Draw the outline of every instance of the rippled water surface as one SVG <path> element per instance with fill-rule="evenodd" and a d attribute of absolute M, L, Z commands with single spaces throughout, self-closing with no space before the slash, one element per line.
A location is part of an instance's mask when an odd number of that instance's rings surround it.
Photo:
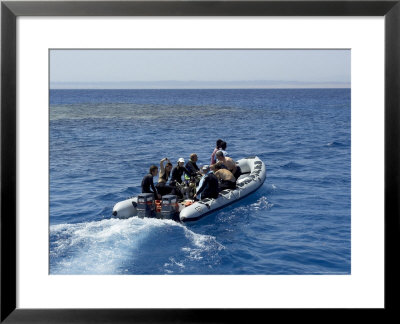
<path fill-rule="evenodd" d="M 57 274 L 300 274 L 349 274 L 351 270 L 350 162 L 351 158 L 350 89 L 301 89 L 249 90 L 50 90 L 50 274 Z M 160 159 L 167 156 L 173 161 L 182 156 L 186 159 L 194 152 L 199 156 L 199 164 L 207 164 L 218 137 L 228 142 L 227 152 L 235 159 L 257 155 L 267 164 L 267 179 L 259 190 L 242 200 L 195 222 L 181 224 L 170 220 L 130 218 L 125 220 L 111 219 L 112 206 L 117 202 L 140 193 L 140 182 L 151 164 L 158 165 Z"/>

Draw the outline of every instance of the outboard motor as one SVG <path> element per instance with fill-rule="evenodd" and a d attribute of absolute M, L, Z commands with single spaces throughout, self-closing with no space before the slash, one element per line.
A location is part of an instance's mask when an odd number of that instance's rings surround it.
<path fill-rule="evenodd" d="M 147 217 L 154 217 L 155 215 L 154 194 L 152 193 L 143 193 L 138 195 L 137 206 L 137 213 L 138 217 L 142 218 Z"/>
<path fill-rule="evenodd" d="M 164 195 L 162 198 L 161 212 L 163 220 L 164 219 L 175 219 L 179 211 L 177 195 Z"/>

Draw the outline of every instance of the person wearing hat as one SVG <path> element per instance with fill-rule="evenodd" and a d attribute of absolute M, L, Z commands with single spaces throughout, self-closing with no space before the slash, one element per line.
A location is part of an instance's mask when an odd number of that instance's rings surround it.
<path fill-rule="evenodd" d="M 179 158 L 177 162 L 177 165 L 172 169 L 171 176 L 170 185 L 174 186 L 177 183 L 181 184 L 182 182 L 182 176 L 184 173 L 190 177 L 190 172 L 186 169 L 184 165 L 185 161 L 184 158 Z"/>
<path fill-rule="evenodd" d="M 218 180 L 208 165 L 204 165 L 202 169 L 203 175 L 204 173 L 204 178 L 201 180 L 199 188 L 194 196 L 194 200 L 197 200 L 199 196 L 201 199 L 210 198 L 214 198 L 214 199 L 218 198 Z"/>
<path fill-rule="evenodd" d="M 199 187 L 200 188 L 201 187 L 205 177 L 206 176 L 208 171 L 209 171 L 209 166 L 207 165 L 203 165 L 205 166 L 202 166 L 200 171 L 202 176 L 199 181 L 198 185 L 197 186 L 197 192 Z"/>

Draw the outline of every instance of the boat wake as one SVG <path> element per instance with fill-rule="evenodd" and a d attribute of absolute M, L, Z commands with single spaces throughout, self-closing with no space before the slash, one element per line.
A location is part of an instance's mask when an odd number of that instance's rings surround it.
<path fill-rule="evenodd" d="M 160 274 L 169 273 L 178 273 L 189 264 L 203 259 L 205 254 L 211 254 L 224 248 L 216 240 L 213 236 L 195 233 L 181 224 L 171 220 L 132 217 L 128 219 L 109 219 L 85 223 L 52 225 L 50 229 L 50 274 L 152 274 L 156 268 Z"/>

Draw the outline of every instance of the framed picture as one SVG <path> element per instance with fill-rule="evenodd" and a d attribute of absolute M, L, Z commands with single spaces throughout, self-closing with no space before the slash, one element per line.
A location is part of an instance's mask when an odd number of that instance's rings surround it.
<path fill-rule="evenodd" d="M 1 320 L 8 322 L 48 321 L 53 322 L 210 321 L 225 322 L 239 315 L 255 316 L 273 308 L 346 308 L 346 299 L 311 304 L 318 290 L 309 286 L 312 279 L 326 289 L 320 300 L 347 286 L 360 290 L 367 281 L 376 299 L 350 303 L 348 307 L 395 309 L 393 294 L 399 286 L 393 260 L 398 250 L 398 192 L 399 26 L 400 4 L 396 1 L 279 1 L 217 1 L 35 2 L 4 1 L 1 8 L 2 37 L 1 172 Z M 196 142 L 195 132 L 200 133 L 203 148 L 195 150 L 202 165 L 208 164 L 207 148 L 221 133 L 228 143 L 225 153 L 239 159 L 256 153 L 266 161 L 267 181 L 246 203 L 253 213 L 238 213 L 232 208 L 193 226 L 171 225 L 173 221 L 120 220 L 113 203 L 139 193 L 141 177 L 148 164 L 158 164 L 164 150 L 173 164 L 192 158 L 193 150 L 174 138 L 174 133 Z M 280 222 L 271 218 L 265 228 L 279 227 L 289 221 L 298 230 L 256 231 L 247 217 L 258 219 L 263 215 L 279 217 Z M 215 111 L 236 120 L 236 127 L 218 132 L 219 123 L 205 123 L 213 132 L 201 128 L 201 120 L 221 118 Z M 319 38 L 321 47 L 305 43 L 302 37 L 285 45 L 286 35 L 297 33 Z M 311 176 L 313 192 L 299 194 L 299 174 Z M 351 21 L 338 22 L 355 16 L 374 17 L 368 24 L 361 23 L 350 33 Z M 298 209 L 315 210 L 304 214 L 278 205 L 290 197 L 296 200 Z M 247 170 L 247 164 L 241 164 L 244 174 L 239 184 L 245 186 L 260 173 Z M 364 184 L 370 178 L 377 183 L 373 189 L 360 193 L 353 183 Z M 44 307 L 34 301 L 40 290 L 54 301 Z M 352 40 L 345 40 L 346 33 L 355 38 L 368 38 L 370 46 L 352 45 Z M 248 243 L 255 251 L 248 253 L 239 236 L 259 239 Z M 266 287 L 275 292 L 287 290 L 292 296 L 267 296 Z M 355 119 L 375 129 L 359 133 Z M 152 155 L 144 149 L 161 143 L 163 148 Z M 302 243 L 312 241 L 306 250 L 293 243 L 301 236 Z M 284 242 L 285 253 L 275 251 L 280 236 Z M 150 244 L 147 250 L 131 251 L 139 247 L 138 240 Z M 193 114 L 177 123 L 170 116 L 186 116 L 189 109 Z M 124 78 L 119 71 L 137 75 L 136 81 Z M 126 253 L 135 253 L 135 262 L 124 262 Z M 361 265 L 356 260 L 367 251 L 371 254 Z M 294 190 L 279 197 L 276 191 L 289 188 Z M 317 138 L 318 154 L 315 145 L 305 143 L 312 137 Z M 279 128 L 282 136 L 268 135 L 275 127 Z M 131 37 L 127 45 L 112 39 Z M 294 158 L 282 159 L 282 147 Z M 245 143 L 238 134 L 229 136 L 235 130 L 247 136 Z M 370 75 L 370 82 L 362 83 L 360 75 Z M 306 34 L 320 24 L 320 33 Z M 103 21 L 115 18 L 108 30 Z M 299 69 L 303 80 L 290 75 Z M 320 163 L 310 165 L 307 154 Z M 153 122 L 157 116 L 170 125 Z M 219 301 L 228 295 L 236 295 L 232 300 Z M 296 293 L 282 284 L 287 280 Z M 102 66 L 106 76 L 100 74 L 96 66 Z M 316 79 L 306 74 L 314 68 Z M 268 158 L 273 169 L 269 179 Z M 288 301 L 279 306 L 273 299 Z M 110 41 L 101 48 L 101 38 Z M 370 150 L 374 156 L 363 162 Z M 163 248 L 152 254 L 161 241 Z M 64 304 L 60 295 L 73 302 Z M 147 227 L 151 235 L 140 235 Z M 244 300 L 240 295 L 256 294 Z M 282 134 L 285 123 L 290 132 Z M 100 297 L 83 303 L 95 294 Z M 320 216 L 332 215 L 328 222 Z M 197 303 L 207 297 L 210 303 Z M 168 255 L 170 248 L 179 252 Z M 262 80 L 267 70 L 269 80 Z M 239 253 L 222 253 L 223 249 Z M 372 61 L 382 62 L 375 68 Z M 130 175 L 136 184 L 130 185 Z"/>

